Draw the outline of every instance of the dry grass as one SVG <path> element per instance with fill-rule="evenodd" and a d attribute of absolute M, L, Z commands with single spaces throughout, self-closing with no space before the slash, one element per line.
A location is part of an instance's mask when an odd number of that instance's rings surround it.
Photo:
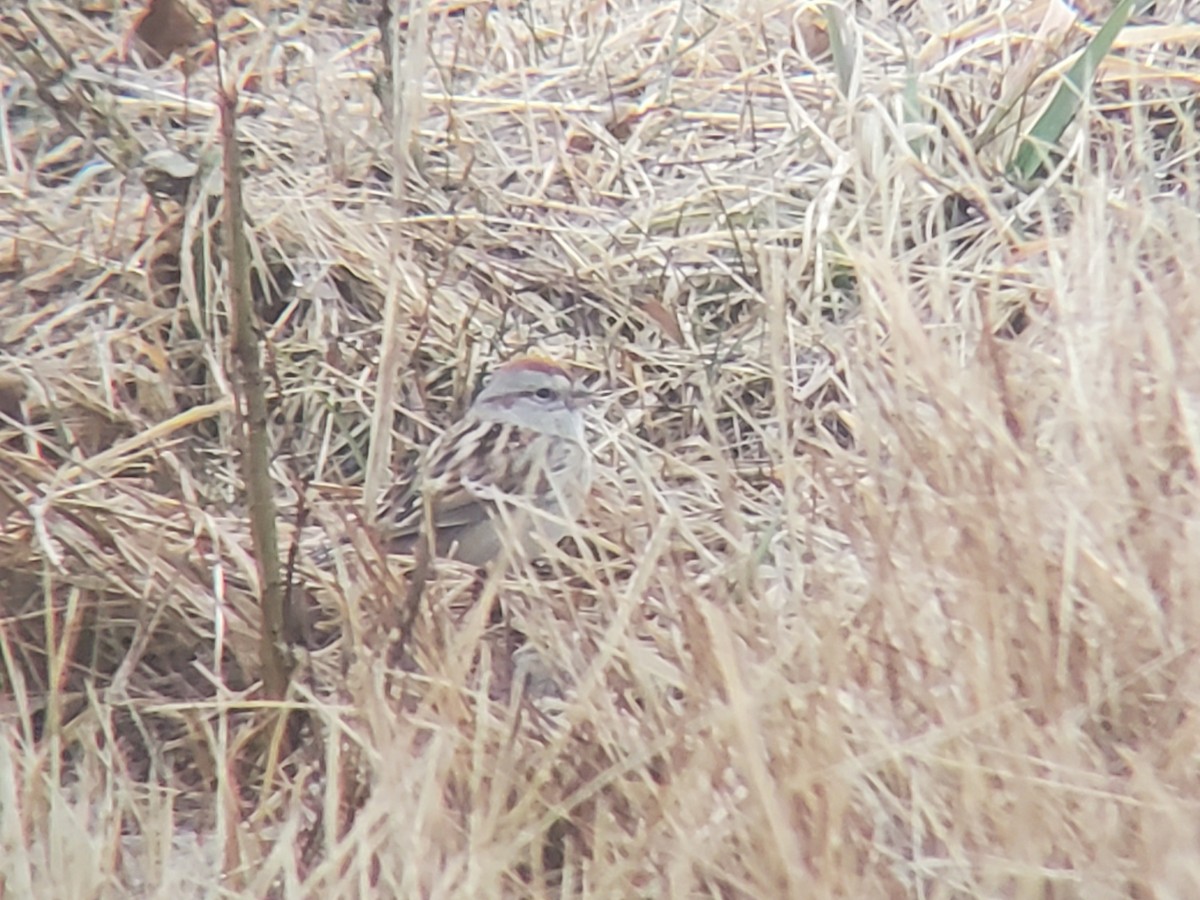
<path fill-rule="evenodd" d="M 1197 455 L 1200 445 L 1200 232 L 1195 50 L 1200 33 L 1179 3 L 1160 3 L 1123 32 L 1057 170 L 1026 194 L 999 177 L 1018 134 L 1011 127 L 981 148 L 972 138 L 1016 97 L 1012 122 L 1024 128 L 1091 25 L 1068 26 L 1048 56 L 1032 38 L 1053 8 L 1039 0 L 1001 17 L 966 3 L 858 4 L 846 16 L 850 69 L 824 52 L 823 20 L 804 3 L 434 5 L 425 46 L 402 47 L 405 114 L 385 116 L 371 86 L 384 61 L 367 3 L 277 4 L 266 22 L 235 8 L 221 20 L 229 63 L 242 77 L 241 135 L 273 415 L 273 471 L 284 530 L 352 542 L 333 571 L 296 567 L 315 622 L 291 694 L 299 737 L 261 755 L 255 575 L 235 444 L 212 55 L 194 51 L 191 76 L 119 58 L 134 12 L 50 0 L 0 21 L 0 613 L 0 892 L 6 896 L 1183 897 L 1200 895 L 1200 574 Z M 400 667 L 387 630 L 406 575 L 403 559 L 382 566 L 356 513 L 372 437 L 399 469 L 458 411 L 490 364 L 530 345 L 570 357 L 611 400 L 594 424 L 604 473 L 579 543 L 545 569 L 477 582 L 448 566 L 432 584 Z M 173 186 L 152 151 L 169 150 L 199 166 Z M 393 325 L 394 381 L 379 378 L 384 319 Z"/>

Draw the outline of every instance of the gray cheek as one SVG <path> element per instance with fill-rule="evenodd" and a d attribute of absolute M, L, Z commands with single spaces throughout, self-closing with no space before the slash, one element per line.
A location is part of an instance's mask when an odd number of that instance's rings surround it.
<path fill-rule="evenodd" d="M 497 421 L 521 426 L 529 417 L 531 411 L 528 402 L 518 397 L 499 397 L 489 403 L 489 411 L 490 417 Z"/>

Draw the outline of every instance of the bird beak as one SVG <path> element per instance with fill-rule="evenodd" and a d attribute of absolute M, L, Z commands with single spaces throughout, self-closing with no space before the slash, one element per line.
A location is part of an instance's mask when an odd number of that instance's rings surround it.
<path fill-rule="evenodd" d="M 567 400 L 568 405 L 572 410 L 577 409 L 581 409 L 590 406 L 596 399 L 594 394 L 590 391 L 581 387 L 576 387 L 569 394 Z"/>

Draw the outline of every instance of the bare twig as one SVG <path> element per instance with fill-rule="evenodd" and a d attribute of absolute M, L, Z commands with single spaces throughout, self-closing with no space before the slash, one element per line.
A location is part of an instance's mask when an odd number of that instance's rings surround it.
<path fill-rule="evenodd" d="M 237 89 L 234 81 L 225 82 L 224 59 L 218 37 L 217 45 L 219 84 L 218 96 L 223 152 L 225 214 L 223 220 L 228 265 L 230 305 L 232 312 L 231 354 L 237 365 L 242 444 L 241 469 L 246 489 L 255 557 L 261 586 L 262 631 L 260 644 L 265 695 L 281 700 L 286 692 L 292 664 L 287 648 L 289 612 L 286 603 L 277 537 L 277 517 L 270 473 L 270 441 L 267 404 L 251 290 L 250 271 L 251 266 L 242 193 L 241 166 L 236 130 Z"/>

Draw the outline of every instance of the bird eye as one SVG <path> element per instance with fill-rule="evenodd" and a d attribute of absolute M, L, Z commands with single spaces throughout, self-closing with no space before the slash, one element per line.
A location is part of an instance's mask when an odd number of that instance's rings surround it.
<path fill-rule="evenodd" d="M 540 400 L 544 401 L 553 399 L 554 395 L 554 391 L 546 386 L 535 390 L 535 397 Z"/>

